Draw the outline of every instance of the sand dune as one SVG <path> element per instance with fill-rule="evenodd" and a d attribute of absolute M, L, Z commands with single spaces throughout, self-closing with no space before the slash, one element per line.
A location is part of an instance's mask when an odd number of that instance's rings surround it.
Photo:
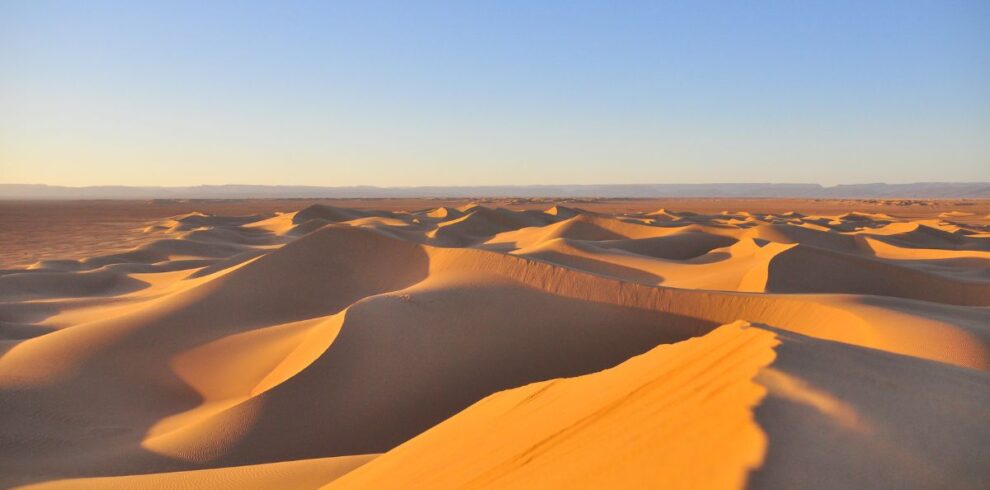
<path fill-rule="evenodd" d="M 275 488 L 316 488 L 334 480 L 373 459 L 375 455 L 360 455 L 334 458 L 325 458 L 223 468 L 125 476 L 58 480 L 18 487 L 27 490 L 50 490 L 63 489 L 68 490 L 185 489 L 238 490 L 263 490 Z"/>
<path fill-rule="evenodd" d="M 990 373 L 990 234 L 978 218 L 951 212 L 915 221 L 884 213 L 634 211 L 622 214 L 563 206 L 520 210 L 474 204 L 381 210 L 315 205 L 294 211 L 223 216 L 192 212 L 143 225 L 134 249 L 90 256 L 46 260 L 0 273 L 0 485 L 51 488 L 316 488 L 332 482 L 329 488 L 592 487 L 854 487 L 979 488 L 990 476 L 978 452 L 986 445 Z"/>
<path fill-rule="evenodd" d="M 492 395 L 326 488 L 638 488 L 653 487 L 728 488 L 741 486 L 749 470 L 761 463 L 767 439 L 754 421 L 751 409 L 765 393 L 752 379 L 759 369 L 774 360 L 775 336 L 767 331 L 742 330 L 739 325 L 726 325 L 698 339 L 660 347 L 608 370 L 578 378 L 546 381 Z M 718 433 L 721 437 L 706 437 L 705 433 Z"/>
<path fill-rule="evenodd" d="M 990 375 L 894 355 L 886 355 L 859 348 L 737 323 L 723 326 L 702 337 L 658 348 L 609 370 L 576 378 L 545 381 L 492 395 L 324 488 L 733 488 L 743 486 L 751 469 L 750 485 L 763 488 L 982 488 L 986 476 L 981 449 L 990 437 L 985 411 L 990 398 Z M 918 404 L 917 393 L 939 394 L 935 401 Z M 881 393 L 874 384 L 880 379 L 894 383 Z M 887 380 L 892 371 L 907 375 L 895 381 Z"/>

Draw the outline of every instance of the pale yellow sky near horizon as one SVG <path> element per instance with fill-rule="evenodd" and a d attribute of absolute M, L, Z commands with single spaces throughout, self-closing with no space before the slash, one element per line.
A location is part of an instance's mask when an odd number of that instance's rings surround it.
<path fill-rule="evenodd" d="M 391 145 L 341 141 L 336 145 L 320 135 L 272 135 L 264 142 L 244 133 L 242 144 L 236 134 L 230 141 L 215 141 L 200 147 L 168 146 L 129 138 L 130 144 L 97 144 L 68 136 L 48 142 L 0 141 L 0 182 L 80 186 L 98 185 L 177 186 L 212 184 L 322 185 L 331 186 L 362 185 L 391 186 L 761 182 L 838 184 L 876 182 L 899 183 L 926 181 L 990 181 L 990 168 L 967 163 L 970 152 L 935 152 L 927 149 L 938 145 L 911 145 L 912 137 L 893 152 L 880 142 L 859 141 L 853 133 L 820 145 L 815 154 L 807 155 L 785 132 L 776 135 L 781 141 L 769 141 L 775 134 L 757 138 L 730 133 L 699 138 L 675 129 L 664 132 L 658 129 L 653 139 L 630 130 L 627 138 L 604 129 L 600 140 L 577 143 L 564 131 L 547 131 L 519 140 L 509 149 L 492 134 L 462 132 L 445 148 L 442 134 L 410 140 L 398 127 L 382 136 Z M 926 134 L 923 139 L 949 139 L 960 136 Z M 900 164 L 872 164 L 893 159 Z M 971 152 L 981 152 L 981 142 Z M 317 144 L 304 144 L 307 137 Z"/>

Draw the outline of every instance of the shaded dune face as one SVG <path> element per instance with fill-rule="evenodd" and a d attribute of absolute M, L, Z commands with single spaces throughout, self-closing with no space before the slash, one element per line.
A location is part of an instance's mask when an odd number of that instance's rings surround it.
<path fill-rule="evenodd" d="M 204 397 L 172 372 L 174 360 L 187 350 L 241 333 L 334 314 L 363 297 L 404 287 L 426 277 L 426 258 L 416 245 L 387 239 L 363 230 L 329 228 L 300 239 L 272 253 L 178 291 L 151 300 L 128 313 L 106 319 L 95 313 L 92 321 L 45 335 L 11 349 L 0 361 L 4 382 L 14 390 L 3 424 L 11 432 L 42 423 L 55 439 L 66 442 L 53 445 L 47 437 L 37 438 L 37 444 L 28 444 L 16 456 L 25 457 L 24 465 L 31 465 L 32 453 L 49 454 L 68 463 L 79 456 L 79 467 L 92 468 L 98 453 L 79 454 L 89 444 L 110 452 L 142 443 L 148 431 L 160 420 L 193 409 L 202 403 Z M 47 400 L 63 403 L 67 419 L 80 418 L 80 423 L 53 423 L 39 418 L 34 406 Z M 73 408 L 72 399 L 86 403 L 85 407 Z M 60 408 L 53 414 L 39 415 L 59 419 Z M 220 352 L 216 354 L 236 356 L 237 352 Z"/>
<path fill-rule="evenodd" d="M 952 264 L 950 260 L 940 259 L 928 261 L 922 264 L 909 264 L 901 265 L 894 261 L 854 255 L 817 248 L 798 245 L 780 253 L 770 261 L 765 288 L 768 292 L 853 293 L 906 298 L 950 304 L 977 306 L 986 306 L 990 297 L 990 282 L 983 280 L 970 280 L 964 275 L 967 270 L 986 268 L 990 265 L 985 259 L 974 258 L 970 261 L 961 258 Z M 964 273 L 957 277 L 953 277 L 954 270 Z"/>
<path fill-rule="evenodd" d="M 339 481 L 342 486 L 396 488 L 414 479 L 428 488 L 504 486 L 538 480 L 553 488 L 573 485 L 578 461 L 592 481 L 610 472 L 628 487 L 661 481 L 670 486 L 739 486 L 753 469 L 771 487 L 795 483 L 792 475 L 762 465 L 764 454 L 795 472 L 805 460 L 781 459 L 774 446 L 791 447 L 785 431 L 814 423 L 814 417 L 783 402 L 807 401 L 802 361 L 790 355 L 774 362 L 778 336 L 787 350 L 814 349 L 813 357 L 852 348 L 877 380 L 903 365 L 923 371 L 957 369 L 983 387 L 990 364 L 990 235 L 980 226 L 935 219 L 918 224 L 891 216 L 722 213 L 709 215 L 672 211 L 611 215 L 558 206 L 543 212 L 473 206 L 405 211 L 366 211 L 316 205 L 294 213 L 233 217 L 192 214 L 168 219 L 143 231 L 163 236 L 131 251 L 96 257 L 51 261 L 0 274 L 0 484 L 43 482 L 86 486 L 86 478 L 158 473 L 159 480 L 92 480 L 93 485 L 173 484 L 187 477 L 199 485 L 242 477 L 245 464 L 270 477 L 325 484 L 365 462 L 368 466 Z M 733 463 L 710 475 L 668 479 L 656 471 L 635 471 L 633 460 L 592 463 L 595 443 L 612 444 L 632 435 L 637 426 L 668 442 L 628 441 L 641 457 L 684 447 L 701 456 L 717 449 L 691 438 L 690 431 L 742 438 L 723 447 Z M 854 375 L 824 366 L 825 399 L 845 396 L 874 412 L 885 406 L 828 376 Z M 967 462 L 932 482 L 968 484 L 980 474 Z M 683 418 L 693 410 L 712 411 L 714 420 L 685 417 L 688 432 L 652 422 L 656 417 Z M 981 393 L 967 395 L 963 383 L 952 389 L 971 420 Z M 579 443 L 542 446 L 538 436 L 572 432 Z M 532 395 L 546 415 L 560 410 L 572 414 L 559 420 L 519 407 Z M 439 468 L 462 456 L 466 473 L 445 475 Z M 593 387 L 609 385 L 653 395 L 641 399 Z M 915 443 L 897 429 L 885 426 L 884 441 Z M 896 467 L 886 452 L 861 449 L 872 460 Z M 529 468 L 509 461 L 528 458 L 537 446 L 543 459 Z M 544 383 L 569 377 L 558 397 Z M 483 434 L 492 447 L 471 445 L 471 434 Z M 869 436 L 849 436 L 861 448 L 873 447 Z M 977 430 L 959 444 L 975 445 L 983 433 Z M 962 451 L 941 438 L 932 448 Z M 915 448 L 914 459 L 928 461 L 929 451 Z M 415 465 L 429 454 L 437 468 Z M 691 396 L 669 398 L 678 389 Z M 727 407 L 708 402 L 725 397 Z"/>
<path fill-rule="evenodd" d="M 771 332 L 729 324 L 699 339 L 656 348 L 611 369 L 576 378 L 548 381 L 494 394 L 384 456 L 330 484 L 327 488 L 518 488 L 532 486 L 543 488 L 672 487 L 733 488 L 745 481 L 747 469 L 760 461 L 767 440 L 752 419 L 750 407 L 763 397 L 763 390 L 752 379 L 758 369 L 774 360 L 775 337 Z M 718 426 L 723 437 L 691 437 Z M 448 469 L 450 459 L 459 461 L 458 468 Z M 694 371 L 716 373 L 709 376 L 692 375 Z"/>
<path fill-rule="evenodd" d="M 990 400 L 990 378 L 985 371 L 962 369 L 955 366 L 804 337 L 797 334 L 777 331 L 779 342 L 774 363 L 757 375 L 755 381 L 767 388 L 767 396 L 754 412 L 757 422 L 764 428 L 769 442 L 763 465 L 750 476 L 751 488 L 982 488 L 988 477 L 984 453 L 976 448 L 984 447 L 990 439 L 986 408 Z M 819 447 L 807 448 L 808 440 L 816 441 Z"/>
<path fill-rule="evenodd" d="M 367 298 L 349 308 L 335 340 L 319 358 L 288 380 L 239 407 L 192 426 L 198 435 L 221 433 L 246 411 L 254 413 L 252 427 L 218 462 L 224 464 L 246 464 L 282 457 L 290 459 L 383 452 L 439 422 L 490 393 L 544 379 L 581 374 L 610 367 L 657 344 L 685 339 L 707 325 L 657 312 L 583 302 L 535 292 L 517 283 L 489 276 L 481 286 L 476 275 L 469 278 L 431 280 L 398 293 Z M 175 449 L 180 452 L 196 452 L 199 439 L 192 446 Z"/>

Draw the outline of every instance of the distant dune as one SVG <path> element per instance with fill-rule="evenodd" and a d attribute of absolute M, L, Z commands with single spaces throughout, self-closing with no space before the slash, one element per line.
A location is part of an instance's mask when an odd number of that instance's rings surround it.
<path fill-rule="evenodd" d="M 520 209 L 470 203 L 398 209 L 350 208 L 318 204 L 287 212 L 253 212 L 235 217 L 193 212 L 131 225 L 134 246 L 121 251 L 116 240 L 106 240 L 104 253 L 48 259 L 0 271 L 0 488 L 425 488 L 984 488 L 990 476 L 985 453 L 990 436 L 990 220 L 963 209 L 936 208 L 923 218 L 876 212 L 755 211 L 589 210 L 570 202 Z"/>
<path fill-rule="evenodd" d="M 708 197 L 717 198 L 739 197 L 764 198 L 990 198 L 990 182 L 956 183 L 927 183 L 893 184 L 880 183 L 826 186 L 810 184 L 729 183 L 725 184 L 664 184 L 469 186 L 382 187 L 368 186 L 335 187 L 248 185 L 208 185 L 188 187 L 139 187 L 117 186 L 72 187 L 23 184 L 0 184 L 0 199 L 199 199 L 296 198 L 471 198 L 479 197 L 634 198 Z"/>

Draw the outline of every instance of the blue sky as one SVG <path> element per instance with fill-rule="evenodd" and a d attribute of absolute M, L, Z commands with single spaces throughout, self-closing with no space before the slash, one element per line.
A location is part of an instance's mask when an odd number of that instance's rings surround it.
<path fill-rule="evenodd" d="M 990 3 L 986 1 L 760 2 L 138 2 L 0 1 L 0 182 L 153 185 L 225 184 L 416 185 L 677 182 L 805 182 L 834 183 L 990 180 Z"/>

